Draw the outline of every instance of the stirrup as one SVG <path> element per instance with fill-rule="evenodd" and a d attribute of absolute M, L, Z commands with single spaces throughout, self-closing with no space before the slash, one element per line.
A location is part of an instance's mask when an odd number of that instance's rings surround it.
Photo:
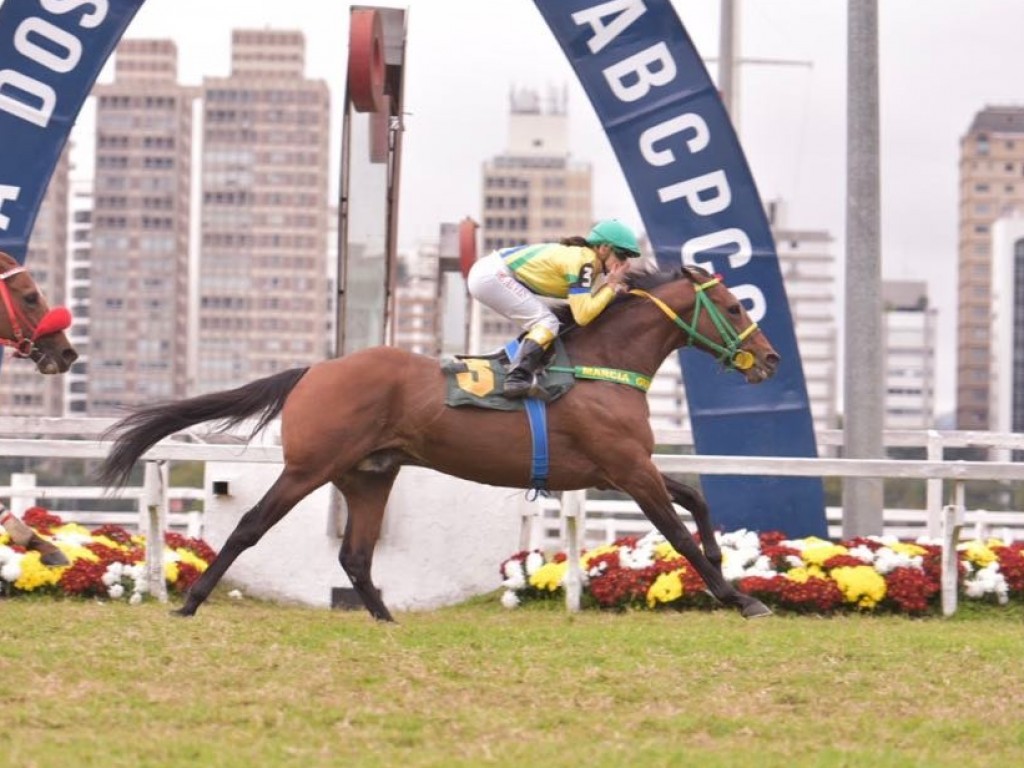
<path fill-rule="evenodd" d="M 516 399 L 528 397 L 531 391 L 534 387 L 534 378 L 532 374 L 528 374 L 530 377 L 524 380 L 517 377 L 513 378 L 511 375 L 505 379 L 502 395 L 509 399 Z"/>

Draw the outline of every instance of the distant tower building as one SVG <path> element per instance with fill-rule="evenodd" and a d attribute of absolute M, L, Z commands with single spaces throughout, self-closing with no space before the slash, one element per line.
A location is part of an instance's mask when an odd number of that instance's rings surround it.
<path fill-rule="evenodd" d="M 992 228 L 993 289 L 991 378 L 993 393 L 989 429 L 1001 432 L 1024 432 L 1024 215 L 1018 214 L 997 220 Z"/>
<path fill-rule="evenodd" d="M 327 297 L 329 126 L 329 92 L 325 82 L 304 77 L 305 39 L 300 31 L 263 30 L 235 30 L 232 35 L 232 69 L 229 77 L 204 79 L 201 227 L 201 251 L 199 271 L 197 366 L 193 392 L 205 392 L 234 387 L 287 368 L 308 364 L 324 356 L 327 345 Z"/>
<path fill-rule="evenodd" d="M 124 39 L 117 48 L 114 82 L 96 86 L 96 152 L 92 223 L 90 344 L 87 400 L 89 416 L 116 415 L 122 408 L 185 395 L 187 376 L 187 317 L 192 137 L 192 109 L 196 91 L 177 82 L 177 46 L 172 40 Z"/>
<path fill-rule="evenodd" d="M 91 281 L 90 277 L 93 203 L 93 181 L 89 179 L 82 181 L 72 181 L 71 187 L 69 247 L 69 256 L 67 280 L 67 305 L 74 319 L 68 335 L 80 357 L 63 377 L 65 385 L 65 414 L 71 416 L 83 416 L 88 414 L 88 401 L 87 396 L 88 380 L 91 298 Z"/>
<path fill-rule="evenodd" d="M 884 425 L 886 429 L 908 429 L 923 430 L 933 428 L 935 415 L 935 374 L 936 310 L 929 306 L 926 281 L 884 281 L 882 287 L 884 311 L 885 356 L 885 402 Z"/>
<path fill-rule="evenodd" d="M 991 343 L 992 322 L 991 309 L 993 282 L 992 224 L 1010 212 L 1024 210 L 1024 107 L 987 107 L 976 114 L 967 134 L 961 139 L 959 232 L 957 346 L 957 428 L 967 430 L 985 430 L 992 421 L 990 410 L 993 401 L 990 374 L 993 351 Z"/>
<path fill-rule="evenodd" d="M 66 149 L 59 159 L 50 180 L 31 233 L 25 264 L 35 282 L 46 297 L 50 307 L 65 304 L 65 281 L 67 257 L 67 235 L 69 184 L 69 159 Z M 63 415 L 64 403 L 64 383 L 62 375 L 41 376 L 32 361 L 16 359 L 7 349 L 0 375 L 0 414 L 30 417 L 59 417 Z"/>
<path fill-rule="evenodd" d="M 511 92 L 508 148 L 504 153 L 485 163 L 483 170 L 483 220 L 481 230 L 482 256 L 496 249 L 529 243 L 556 242 L 566 236 L 587 234 L 593 224 L 592 203 L 592 173 L 590 164 L 573 161 L 569 153 L 567 98 L 565 93 L 551 92 L 545 106 L 536 91 L 525 89 Z M 480 313 L 474 322 L 470 352 L 484 352 L 498 347 L 520 332 L 512 323 L 477 304 L 473 310 Z"/>
<path fill-rule="evenodd" d="M 824 230 L 794 230 L 786 226 L 782 201 L 774 201 L 768 204 L 768 210 L 804 373 L 815 431 L 838 427 L 837 389 L 839 352 L 836 316 L 836 287 L 834 271 L 835 258 L 831 251 L 832 236 Z"/>

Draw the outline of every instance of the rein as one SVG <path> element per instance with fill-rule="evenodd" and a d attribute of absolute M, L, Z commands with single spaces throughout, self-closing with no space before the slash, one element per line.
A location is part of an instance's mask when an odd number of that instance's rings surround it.
<path fill-rule="evenodd" d="M 26 272 L 25 266 L 16 266 L 0 274 L 0 294 L 10 322 L 13 335 L 12 339 L 0 338 L 0 345 L 11 347 L 16 357 L 35 359 L 40 353 L 36 346 L 36 341 L 45 336 L 61 332 L 70 326 L 71 318 L 67 309 L 63 307 L 51 308 L 34 328 L 25 315 L 16 307 L 7 284 L 7 279 Z M 30 335 L 23 331 L 23 327 L 32 333 Z"/>
<path fill-rule="evenodd" d="M 653 302 L 670 320 L 687 334 L 687 346 L 692 346 L 696 342 L 700 342 L 718 355 L 717 360 L 725 365 L 742 371 L 751 368 L 755 361 L 753 354 L 740 348 L 744 340 L 759 329 L 757 323 L 753 323 L 741 332 L 737 332 L 723 315 L 719 309 L 706 295 L 705 291 L 721 282 L 720 276 L 703 283 L 694 283 L 695 295 L 695 305 L 691 324 L 685 321 L 662 300 L 643 290 L 631 289 L 630 294 L 641 296 Z M 724 345 L 711 340 L 698 331 L 698 324 L 701 311 L 706 311 L 724 341 Z"/>

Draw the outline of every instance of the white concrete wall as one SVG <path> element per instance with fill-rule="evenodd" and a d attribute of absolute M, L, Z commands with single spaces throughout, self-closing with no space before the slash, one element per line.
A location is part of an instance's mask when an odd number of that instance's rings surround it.
<path fill-rule="evenodd" d="M 387 606 L 393 610 L 424 610 L 452 604 L 500 587 L 498 568 L 503 560 L 518 550 L 522 511 L 527 503 L 522 490 L 489 487 L 451 478 L 429 470 L 405 467 L 400 473 L 388 503 L 382 535 L 376 549 L 372 574 Z M 224 578 L 251 596 L 295 601 L 314 606 L 330 607 L 331 588 L 352 586 L 337 561 L 341 540 L 334 532 L 330 487 L 324 487 L 310 495 L 264 536 L 256 546 L 239 556 Z M 204 540 L 219 550 L 243 514 L 257 502 L 281 469 L 274 465 L 220 463 L 207 463 Z M 230 496 L 213 496 L 213 480 L 228 481 Z"/>

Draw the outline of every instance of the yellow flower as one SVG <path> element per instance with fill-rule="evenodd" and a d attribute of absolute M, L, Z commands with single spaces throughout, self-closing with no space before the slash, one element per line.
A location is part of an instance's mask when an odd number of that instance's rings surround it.
<path fill-rule="evenodd" d="M 64 568 L 51 568 L 42 564 L 38 551 L 27 552 L 20 562 L 21 574 L 14 584 L 15 588 L 24 591 L 31 591 L 56 584 L 63 572 Z"/>
<path fill-rule="evenodd" d="M 568 568 L 568 561 L 563 561 L 559 563 L 547 563 L 538 569 L 530 576 L 529 581 L 530 585 L 538 589 L 545 589 L 552 592 L 558 589 L 561 585 Z"/>
<path fill-rule="evenodd" d="M 207 569 L 208 563 L 189 550 L 181 548 L 173 551 L 179 562 L 186 563 L 194 567 L 201 573 Z"/>
<path fill-rule="evenodd" d="M 72 563 L 77 560 L 85 560 L 91 562 L 97 562 L 101 559 L 95 553 L 83 546 L 62 541 L 55 542 L 58 547 Z"/>
<path fill-rule="evenodd" d="M 668 603 L 678 599 L 683 596 L 683 585 L 681 577 L 681 571 L 672 571 L 672 572 L 660 574 L 650 586 L 647 593 L 647 601 L 648 607 L 653 608 L 658 603 Z"/>
<path fill-rule="evenodd" d="M 805 546 L 800 555 L 801 559 L 806 563 L 810 565 L 822 565 L 829 559 L 835 556 L 849 553 L 846 547 L 813 537 L 805 540 Z"/>
<path fill-rule="evenodd" d="M 839 587 L 846 601 L 857 605 L 863 608 L 872 608 L 883 599 L 886 593 L 886 584 L 883 576 L 870 566 L 863 566 L 841 567 L 831 570 L 831 576 Z"/>
<path fill-rule="evenodd" d="M 53 529 L 53 534 L 56 535 L 64 534 L 88 537 L 92 536 L 91 532 L 82 525 L 74 523 L 67 523 Z"/>
<path fill-rule="evenodd" d="M 127 551 L 128 548 L 112 539 L 104 535 L 92 536 L 92 543 L 97 544 L 116 550 L 123 551 Z"/>
<path fill-rule="evenodd" d="M 9 545 L 11 540 L 9 534 L 4 530 L 0 529 L 0 545 Z"/>
<path fill-rule="evenodd" d="M 171 584 L 176 583 L 179 576 L 179 569 L 176 561 L 166 561 L 164 565 L 164 576 L 166 581 Z"/>
<path fill-rule="evenodd" d="M 927 550 L 919 545 L 909 542 L 896 542 L 888 547 L 893 551 L 910 557 L 927 555 Z"/>
<path fill-rule="evenodd" d="M 681 556 L 668 541 L 664 541 L 654 546 L 654 550 L 655 560 L 669 560 L 680 559 Z"/>
<path fill-rule="evenodd" d="M 783 576 L 799 583 L 805 583 L 810 578 L 827 578 L 825 572 L 817 565 L 793 568 L 786 572 Z"/>
<path fill-rule="evenodd" d="M 964 557 L 979 568 L 983 568 L 995 561 L 997 557 L 993 551 L 983 542 L 976 540 L 971 540 L 963 549 Z"/>

